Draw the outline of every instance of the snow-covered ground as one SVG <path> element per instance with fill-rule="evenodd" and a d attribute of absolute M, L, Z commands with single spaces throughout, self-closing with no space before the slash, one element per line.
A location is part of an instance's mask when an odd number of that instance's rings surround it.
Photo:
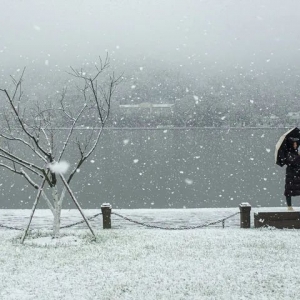
<path fill-rule="evenodd" d="M 96 231 L 97 242 L 90 242 L 91 237 L 84 225 L 62 230 L 61 245 L 56 245 L 48 238 L 49 230 L 35 230 L 27 240 L 25 245 L 20 245 L 18 239 L 22 232 L 5 229 L 0 229 L 0 299 L 23 299 L 161 299 L 298 299 L 300 292 L 300 280 L 298 275 L 300 262 L 300 231 L 294 230 L 259 229 L 239 229 L 239 215 L 225 222 L 226 227 L 210 227 L 202 229 L 173 231 L 154 229 L 148 229 L 113 216 L 112 220 L 113 230 L 101 230 L 102 220 L 101 215 L 91 222 Z M 176 227 L 202 224 L 220 219 L 238 211 L 232 209 L 140 210 L 115 210 L 123 215 L 150 224 Z M 30 212 L 26 210 L 1 210 L 0 215 L 0 224 L 12 226 L 24 227 Z M 51 216 L 48 211 L 38 210 L 34 219 L 33 228 L 51 228 Z M 63 225 L 81 220 L 77 211 L 63 210 Z M 89 217 L 99 211 L 89 210 L 85 212 Z M 283 211 L 283 208 L 266 209 Z"/>

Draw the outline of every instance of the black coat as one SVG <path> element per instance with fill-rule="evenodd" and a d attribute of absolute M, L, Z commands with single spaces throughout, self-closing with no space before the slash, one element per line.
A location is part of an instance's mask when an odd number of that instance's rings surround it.
<path fill-rule="evenodd" d="M 297 150 L 291 150 L 287 152 L 286 161 L 287 166 L 286 170 L 286 174 L 285 189 L 284 195 L 287 196 L 299 196 L 300 194 L 300 154 L 299 156 Z"/>

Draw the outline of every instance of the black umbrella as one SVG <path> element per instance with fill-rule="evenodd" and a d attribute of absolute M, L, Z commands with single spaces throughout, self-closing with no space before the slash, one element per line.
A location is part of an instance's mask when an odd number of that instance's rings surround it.
<path fill-rule="evenodd" d="M 285 165 L 286 154 L 287 150 L 287 139 L 291 137 L 295 138 L 300 139 L 300 130 L 296 127 L 293 128 L 282 135 L 279 139 L 275 147 L 275 163 L 281 167 Z"/>

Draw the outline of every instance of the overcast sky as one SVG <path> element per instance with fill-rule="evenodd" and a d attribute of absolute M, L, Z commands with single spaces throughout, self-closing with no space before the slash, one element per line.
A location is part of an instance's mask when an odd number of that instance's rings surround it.
<path fill-rule="evenodd" d="M 107 50 L 111 56 L 119 61 L 136 62 L 156 60 L 163 60 L 178 66 L 193 68 L 215 66 L 227 66 L 240 65 L 246 68 L 286 66 L 300 63 L 300 0 L 294 0 L 160 0 L 1 0 L 0 21 L 0 58 L 2 69 L 14 69 L 19 67 L 39 65 L 45 68 L 63 68 L 86 61 L 93 62 Z"/>

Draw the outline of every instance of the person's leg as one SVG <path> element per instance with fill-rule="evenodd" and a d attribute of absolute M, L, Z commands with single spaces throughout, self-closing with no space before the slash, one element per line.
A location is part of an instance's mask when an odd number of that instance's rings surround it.
<path fill-rule="evenodd" d="M 289 210 L 293 210 L 291 196 L 286 196 L 286 201 L 288 209 Z"/>

